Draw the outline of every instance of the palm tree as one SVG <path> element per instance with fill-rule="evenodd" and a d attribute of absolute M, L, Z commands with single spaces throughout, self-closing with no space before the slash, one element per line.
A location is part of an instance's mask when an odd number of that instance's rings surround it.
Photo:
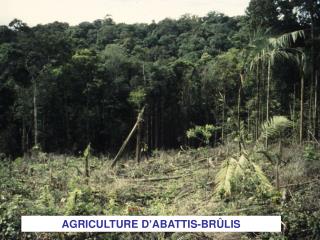
<path fill-rule="evenodd" d="M 304 30 L 299 30 L 297 31 L 296 31 L 284 34 L 278 38 L 274 38 L 270 39 L 270 43 L 275 47 L 276 47 L 289 50 L 295 53 L 296 61 L 298 64 L 300 68 L 300 111 L 299 132 L 299 141 L 301 145 L 302 143 L 304 134 L 303 130 L 304 122 L 304 99 L 305 83 L 304 79 L 306 66 L 306 60 L 305 62 L 306 57 L 304 52 L 300 49 L 296 48 L 289 48 L 292 44 L 296 42 L 299 38 L 305 38 L 305 34 Z"/>
<path fill-rule="evenodd" d="M 272 67 L 277 59 L 283 59 L 292 61 L 296 61 L 299 65 L 301 70 L 301 93 L 300 122 L 300 142 L 302 141 L 303 131 L 303 115 L 304 111 L 303 106 L 304 84 L 304 77 L 303 79 L 304 71 L 304 53 L 300 49 L 292 48 L 292 44 L 296 42 L 300 38 L 304 38 L 304 31 L 301 30 L 293 32 L 284 34 L 278 37 L 268 38 L 262 38 L 260 37 L 252 43 L 259 42 L 255 46 L 252 59 L 250 65 L 252 70 L 254 66 L 259 66 L 262 62 L 262 65 L 267 66 L 267 84 L 266 115 L 267 121 L 270 117 L 270 89 L 272 77 Z M 268 146 L 268 138 L 266 138 L 266 146 Z"/>

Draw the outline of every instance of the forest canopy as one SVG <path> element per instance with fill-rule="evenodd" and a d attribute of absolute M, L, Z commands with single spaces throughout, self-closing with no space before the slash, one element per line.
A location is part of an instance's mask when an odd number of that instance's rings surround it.
<path fill-rule="evenodd" d="M 320 126 L 319 87 L 320 65 L 320 0 L 251 0 L 244 16 L 231 17 L 213 11 L 202 17 L 186 14 L 177 19 L 166 19 L 148 24 L 133 24 L 117 23 L 110 17 L 73 26 L 60 22 L 29 26 L 22 20 L 14 19 L 7 25 L 0 26 L 0 239 L 63 239 L 67 240 L 100 239 L 275 239 L 320 239 L 320 165 Z M 190 232 L 132 233 L 69 233 L 21 232 L 21 217 L 32 215 L 87 216 L 91 215 L 138 216 L 235 216 L 240 215 L 281 216 L 281 233 L 194 233 Z"/>
<path fill-rule="evenodd" d="M 145 24 L 132 24 L 116 23 L 109 17 L 91 22 L 83 22 L 75 26 L 70 26 L 66 23 L 58 22 L 30 27 L 21 20 L 15 19 L 8 25 L 0 26 L 0 152 L 10 156 L 21 155 L 36 146 L 46 152 L 77 153 L 90 143 L 96 153 L 115 153 L 136 121 L 137 113 L 142 105 L 146 106 L 143 124 L 142 140 L 150 150 L 174 148 L 186 145 L 200 146 L 202 141 L 188 139 L 186 133 L 189 129 L 210 124 L 216 128 L 211 137 L 210 144 L 223 143 L 240 135 L 240 128 L 245 130 L 241 138 L 250 141 L 258 138 L 260 125 L 272 116 L 283 115 L 294 121 L 295 136 L 299 141 L 318 137 L 319 126 L 318 107 L 319 52 L 320 1 L 311 1 L 251 0 L 245 16 L 231 17 L 215 12 L 209 12 L 204 18 L 186 14 L 177 19 L 165 19 L 157 23 Z"/>

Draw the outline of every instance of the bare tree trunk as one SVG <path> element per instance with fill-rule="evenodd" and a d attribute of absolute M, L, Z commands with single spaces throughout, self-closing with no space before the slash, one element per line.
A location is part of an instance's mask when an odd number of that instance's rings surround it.
<path fill-rule="evenodd" d="M 280 189 L 280 183 L 279 168 L 280 163 L 282 160 L 282 142 L 280 138 L 279 145 L 279 156 L 276 160 L 276 187 L 279 192 Z"/>
<path fill-rule="evenodd" d="M 293 100 L 292 113 L 292 117 L 293 123 L 292 125 L 293 133 L 296 133 L 296 126 L 297 128 L 296 123 L 296 85 L 294 82 L 293 96 Z M 295 135 L 296 137 L 296 134 Z"/>
<path fill-rule="evenodd" d="M 311 86 L 314 86 L 314 89 L 311 88 L 310 93 L 314 94 L 314 108 L 312 114 L 312 121 L 311 126 L 312 124 L 312 130 L 313 136 L 317 137 L 316 121 L 316 111 L 317 111 L 316 107 L 317 101 L 316 103 L 317 91 L 317 87 L 316 64 L 315 45 L 315 23 L 314 14 L 315 10 L 312 2 L 310 9 L 311 23 Z"/>
<path fill-rule="evenodd" d="M 222 134 L 221 136 L 223 144 L 224 142 L 224 135 L 225 119 L 225 104 L 226 98 L 225 87 L 224 85 L 223 94 L 223 102 L 222 117 Z"/>
<path fill-rule="evenodd" d="M 143 141 L 147 144 L 148 148 L 150 146 L 149 139 L 149 112 L 147 111 L 145 118 L 145 125 L 144 129 L 145 129 L 143 140 L 144 139 Z"/>
<path fill-rule="evenodd" d="M 71 144 L 70 138 L 71 140 L 70 132 L 70 128 L 69 117 L 67 103 L 68 103 L 65 91 L 64 94 L 64 118 L 65 128 L 66 144 L 67 142 L 66 146 L 69 147 L 70 147 L 70 142 Z"/>
<path fill-rule="evenodd" d="M 136 162 L 140 163 L 141 157 L 141 121 L 138 121 L 137 128 L 136 143 Z"/>
<path fill-rule="evenodd" d="M 154 141 L 156 150 L 157 149 L 159 149 L 159 103 L 157 100 L 157 103 L 155 105 L 155 139 Z"/>
<path fill-rule="evenodd" d="M 318 113 L 317 115 L 318 105 L 317 107 L 318 103 L 318 71 L 316 71 L 315 74 L 315 81 L 314 98 L 314 110 L 313 114 L 314 126 L 313 125 L 314 129 L 314 137 L 317 138 L 318 138 L 318 123 L 317 125 L 318 119 Z"/>
<path fill-rule="evenodd" d="M 266 98 L 266 69 L 268 68 L 266 68 L 264 63 L 261 63 L 261 78 L 260 101 L 260 125 L 265 122 L 266 119 L 265 118 L 266 107 L 265 106 L 264 101 L 262 101 L 262 99 L 265 100 Z"/>
<path fill-rule="evenodd" d="M 89 178 L 89 155 L 85 157 L 85 177 L 88 178 Z"/>
<path fill-rule="evenodd" d="M 145 105 L 141 110 L 139 114 L 138 115 L 137 120 L 131 131 L 123 143 L 116 156 L 113 161 L 111 166 L 114 167 L 116 163 L 119 159 L 119 158 L 123 152 L 129 141 L 133 135 L 137 128 L 140 123 L 141 120 L 142 122 L 142 117 L 145 109 Z"/>
<path fill-rule="evenodd" d="M 34 145 L 37 146 L 38 146 L 38 117 L 37 100 L 37 84 L 36 79 L 33 79 L 34 83 L 33 82 L 34 87 L 33 96 L 33 100 L 34 116 Z"/>
<path fill-rule="evenodd" d="M 241 125 L 240 118 L 240 110 L 241 94 L 241 83 L 240 83 L 238 91 L 238 105 L 237 109 L 238 113 L 238 130 L 239 142 L 238 146 L 239 144 L 239 151 L 241 155 L 241 149 L 242 151 L 241 144 L 241 128 L 240 123 Z"/>
<path fill-rule="evenodd" d="M 247 111 L 247 133 L 250 134 L 251 127 L 250 129 L 251 126 L 250 125 L 250 109 L 248 106 Z"/>
<path fill-rule="evenodd" d="M 313 88 L 313 84 L 311 81 L 309 97 L 308 103 L 309 101 L 308 118 L 308 128 L 313 136 L 314 136 L 313 121 L 313 94 L 314 90 Z M 310 134 L 309 133 L 307 136 L 308 140 L 309 142 L 311 138 Z"/>
<path fill-rule="evenodd" d="M 238 127 L 239 143 L 239 151 L 241 155 L 242 147 L 242 141 L 241 124 L 241 119 L 240 115 L 241 105 L 242 98 L 241 100 L 242 86 L 243 81 L 244 83 L 244 73 L 245 72 L 241 71 L 240 76 L 239 88 L 238 93 Z"/>
<path fill-rule="evenodd" d="M 154 103 L 155 105 L 154 101 L 150 107 L 150 149 L 154 149 L 155 148 L 154 141 Z"/>
<path fill-rule="evenodd" d="M 30 144 L 29 141 L 29 134 L 30 128 L 26 133 L 26 149 L 29 149 Z"/>
<path fill-rule="evenodd" d="M 259 127 L 261 123 L 261 118 L 260 114 L 261 116 L 260 101 L 260 77 L 259 64 L 258 62 L 257 71 L 257 110 L 256 108 L 257 113 L 256 128 L 256 140 L 258 139 L 259 133 Z"/>
<path fill-rule="evenodd" d="M 26 128 L 25 123 L 25 119 L 23 116 L 22 121 L 22 140 L 21 138 L 22 150 L 23 156 L 25 156 L 26 150 L 27 149 L 26 144 Z"/>
<path fill-rule="evenodd" d="M 270 89 L 271 73 L 271 59 L 269 59 L 268 62 L 268 68 L 267 85 L 267 98 L 266 102 L 267 100 L 266 107 L 266 118 L 267 122 L 269 119 L 270 103 Z M 268 134 L 266 134 L 266 149 L 268 146 Z"/>
<path fill-rule="evenodd" d="M 86 99 L 86 142 L 89 142 L 90 141 L 89 136 L 89 95 L 88 90 L 87 88 Z"/>
<path fill-rule="evenodd" d="M 301 74 L 302 74 L 301 78 L 301 82 L 300 97 L 300 121 L 299 140 L 300 144 L 302 144 L 303 138 L 303 132 L 304 116 L 303 118 L 304 110 L 304 75 L 303 66 L 302 69 Z"/>
<path fill-rule="evenodd" d="M 165 137 L 164 129 L 165 131 L 164 124 L 164 112 L 165 114 L 164 105 L 164 101 L 161 97 L 160 102 L 161 100 L 160 107 L 161 105 L 160 110 L 160 131 L 161 129 L 160 134 L 160 147 L 164 147 Z"/>

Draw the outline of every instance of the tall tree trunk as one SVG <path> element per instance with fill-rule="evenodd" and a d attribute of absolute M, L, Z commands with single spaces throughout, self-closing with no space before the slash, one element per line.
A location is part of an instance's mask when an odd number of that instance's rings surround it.
<path fill-rule="evenodd" d="M 303 68 L 302 66 L 301 75 L 301 81 L 300 98 L 300 119 L 299 136 L 299 140 L 300 144 L 302 144 L 303 138 L 303 131 L 304 119 L 303 114 L 304 116 L 304 73 Z"/>
<path fill-rule="evenodd" d="M 239 143 L 239 151 L 241 155 L 242 147 L 242 141 L 241 124 L 241 119 L 240 114 L 241 106 L 242 96 L 241 98 L 242 89 L 242 85 L 244 81 L 244 71 L 242 70 L 240 74 L 239 88 L 238 93 L 238 127 Z"/>
<path fill-rule="evenodd" d="M 155 149 L 154 140 L 154 103 L 155 105 L 154 101 L 150 107 L 150 149 Z"/>
<path fill-rule="evenodd" d="M 293 133 L 296 133 L 297 128 L 295 127 L 297 127 L 296 124 L 296 97 L 297 99 L 296 92 L 296 83 L 294 83 L 293 90 L 293 100 L 292 113 L 292 117 L 293 123 L 292 125 Z"/>
<path fill-rule="evenodd" d="M 316 112 L 317 110 L 315 106 L 316 104 L 316 99 L 317 95 L 316 90 L 317 92 L 317 87 L 315 85 L 317 84 L 316 68 L 315 46 L 315 24 L 314 13 L 315 11 L 313 1 L 312 2 L 310 7 L 311 25 L 311 86 L 315 86 L 314 88 L 315 89 L 311 89 L 312 93 L 314 96 L 314 101 L 310 101 L 314 103 L 314 106 L 312 114 L 312 124 L 311 122 L 312 128 L 313 136 L 316 137 L 316 131 L 317 133 L 316 124 Z"/>
<path fill-rule="evenodd" d="M 22 119 L 22 135 L 21 144 L 23 156 L 25 154 L 26 150 L 26 133 L 25 124 L 25 120 L 23 116 Z"/>
<path fill-rule="evenodd" d="M 160 128 L 160 147 L 164 147 L 165 136 L 164 129 L 164 112 L 165 114 L 164 105 L 164 101 L 161 97 L 160 100 Z"/>
<path fill-rule="evenodd" d="M 247 134 L 250 134 L 251 127 L 250 129 L 251 126 L 250 125 L 250 109 L 248 106 L 247 111 Z"/>
<path fill-rule="evenodd" d="M 315 81 L 314 98 L 314 110 L 313 114 L 314 126 L 314 136 L 317 140 L 318 136 L 318 123 L 317 125 L 318 119 L 318 113 L 317 115 L 318 107 L 318 71 L 316 71 L 315 74 Z"/>
<path fill-rule="evenodd" d="M 225 104 L 226 98 L 225 87 L 224 85 L 223 92 L 223 102 L 222 117 L 222 134 L 221 132 L 222 143 L 224 143 L 224 136 L 225 120 Z"/>
<path fill-rule="evenodd" d="M 154 122 L 155 136 L 154 134 L 155 138 L 154 140 L 155 148 L 158 149 L 159 147 L 159 108 L 158 104 L 159 104 L 157 100 L 157 103 L 155 105 L 155 124 Z"/>
<path fill-rule="evenodd" d="M 86 105 L 86 142 L 90 142 L 89 133 L 89 95 L 88 90 L 87 88 Z"/>
<path fill-rule="evenodd" d="M 66 90 L 65 92 L 66 86 L 62 86 L 64 87 L 63 100 L 63 106 L 64 116 L 65 132 L 66 142 L 66 146 L 68 149 L 71 145 L 70 127 L 69 119 L 68 106 L 68 101 L 66 95 Z"/>
<path fill-rule="evenodd" d="M 150 145 L 149 140 L 149 111 L 147 111 L 147 113 L 145 117 L 145 125 L 144 129 L 145 127 L 144 137 L 144 141 L 146 144 L 149 150 Z"/>
<path fill-rule="evenodd" d="M 37 100 L 37 84 L 36 79 L 33 79 L 34 90 L 33 93 L 33 102 L 34 118 L 34 145 L 37 146 L 38 146 L 38 117 Z"/>
<path fill-rule="evenodd" d="M 261 66 L 262 66 L 261 73 L 261 83 L 260 96 L 261 94 L 260 100 L 262 99 L 266 99 L 266 87 L 267 77 L 266 75 L 267 69 L 264 63 L 262 61 Z M 264 105 L 262 101 L 260 103 L 260 107 L 261 119 L 260 117 L 261 123 L 265 122 L 265 114 L 266 110 L 265 103 Z"/>
<path fill-rule="evenodd" d="M 242 151 L 241 144 L 241 128 L 240 123 L 241 125 L 240 117 L 240 113 L 241 97 L 241 83 L 240 83 L 238 91 L 238 108 L 237 106 L 238 117 L 237 126 L 238 124 L 238 129 L 239 145 L 238 143 L 239 147 L 239 151 L 241 155 L 241 149 Z"/>
<path fill-rule="evenodd" d="M 268 59 L 268 68 L 267 85 L 267 98 L 266 102 L 267 100 L 266 107 L 266 119 L 268 122 L 269 118 L 270 104 L 270 89 L 271 73 L 271 59 Z M 268 146 L 268 134 L 266 134 L 266 149 Z"/>
<path fill-rule="evenodd" d="M 141 157 L 141 121 L 138 121 L 137 129 L 136 142 L 136 162 L 140 163 Z"/>
<path fill-rule="evenodd" d="M 309 101 L 308 122 L 308 129 L 310 132 L 311 133 L 307 135 L 308 140 L 309 142 L 311 138 L 313 137 L 309 135 L 311 134 L 312 135 L 314 136 L 313 121 L 313 99 L 314 101 L 313 95 L 314 91 L 313 86 L 313 82 L 311 82 L 310 85 L 310 89 L 309 98 L 308 103 Z"/>
<path fill-rule="evenodd" d="M 280 180 L 279 171 L 280 163 L 282 160 L 282 141 L 280 138 L 279 143 L 279 155 L 277 159 L 276 160 L 276 174 L 275 172 L 276 178 L 276 187 L 279 192 L 280 188 Z"/>
<path fill-rule="evenodd" d="M 257 113 L 256 128 L 256 140 L 258 139 L 259 133 L 259 127 L 261 123 L 261 115 L 260 92 L 260 75 L 259 66 L 260 66 L 258 62 L 257 69 L 257 110 L 256 108 Z"/>

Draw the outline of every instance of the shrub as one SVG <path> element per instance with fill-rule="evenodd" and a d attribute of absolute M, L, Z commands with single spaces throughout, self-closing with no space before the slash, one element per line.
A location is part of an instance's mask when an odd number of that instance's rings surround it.
<path fill-rule="evenodd" d="M 219 129 L 219 128 L 216 127 L 210 124 L 206 124 L 205 126 L 195 126 L 195 127 L 188 130 L 186 134 L 188 139 L 196 139 L 205 144 L 205 145 L 209 145 L 211 137 L 212 137 L 213 133 Z"/>
<path fill-rule="evenodd" d="M 303 156 L 304 160 L 308 161 L 312 161 L 319 160 L 319 155 L 314 146 L 312 145 L 306 145 L 303 152 Z"/>

